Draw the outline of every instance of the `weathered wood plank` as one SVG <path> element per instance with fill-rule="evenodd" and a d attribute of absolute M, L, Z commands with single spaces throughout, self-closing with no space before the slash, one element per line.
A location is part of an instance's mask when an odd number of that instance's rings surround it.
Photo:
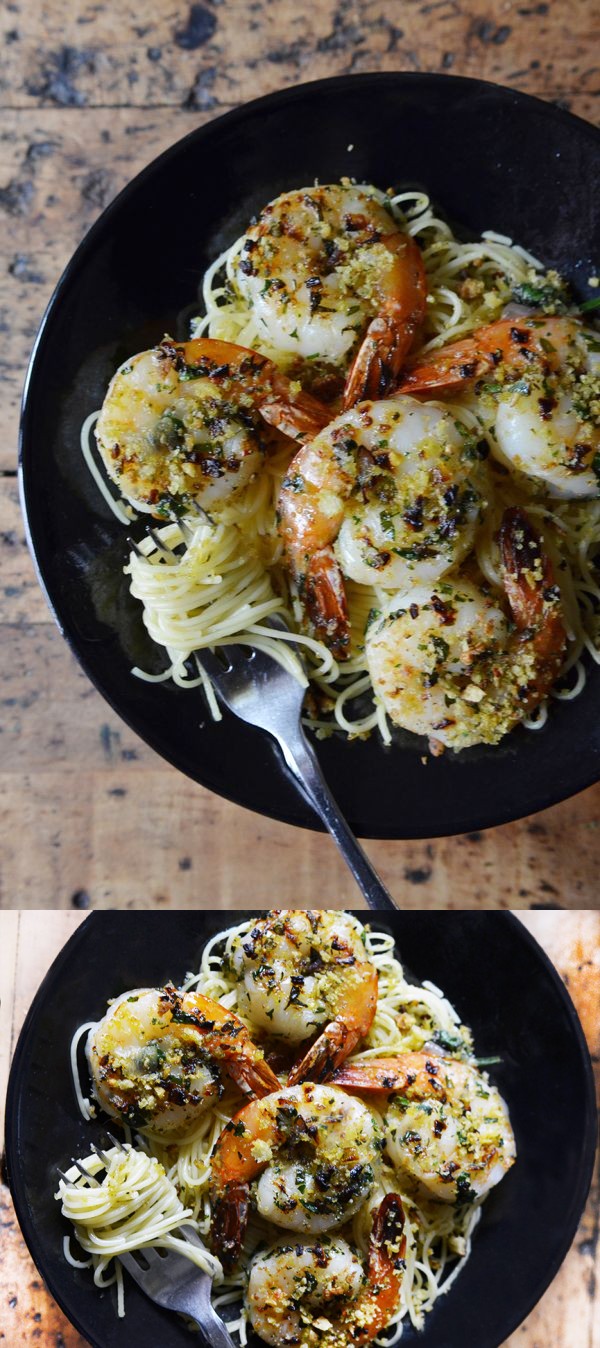
<path fill-rule="evenodd" d="M 4 1137 L 4 1109 L 8 1069 L 23 1020 L 36 990 L 52 961 L 84 915 L 78 913 L 26 914 L 7 912 L 0 914 L 0 986 L 3 992 L 0 1007 L 0 1137 Z M 85 1342 L 64 1317 L 46 1289 L 30 1257 L 20 1232 L 7 1186 L 3 1181 L 0 1185 L 0 1342 L 9 1348 L 16 1342 L 41 1348 L 85 1348 Z"/>
<path fill-rule="evenodd" d="M 0 1007 L 0 1138 L 4 1139 L 4 1110 L 8 1071 L 20 1030 L 34 995 L 52 962 L 85 915 L 74 912 L 47 914 L 25 914 L 13 911 L 0 914 L 0 985 L 2 992 Z"/>
<path fill-rule="evenodd" d="M 6 106 L 182 106 L 211 110 L 256 96 L 291 82 L 368 69 L 451 70 L 518 85 L 547 96 L 566 98 L 598 93 L 598 71 L 592 46 L 598 20 L 591 5 L 558 0 L 542 5 L 514 0 L 488 0 L 483 14 L 460 0 L 328 0 L 303 8 L 289 0 L 215 3 L 145 6 L 134 0 L 115 7 L 59 0 L 32 7 L 20 2 L 5 6 L 3 25 L 9 58 L 3 74 L 0 101 Z"/>
<path fill-rule="evenodd" d="M 600 1316 L 597 1311 L 600 1285 L 600 1246 L 598 1240 L 600 1220 L 600 1177 L 598 1159 L 589 1199 L 578 1232 L 568 1256 L 548 1291 L 520 1329 L 507 1342 L 504 1348 L 544 1348 L 548 1345 L 563 1345 L 567 1348 L 597 1348 L 600 1343 Z M 528 928 L 542 945 L 560 972 L 578 1011 L 594 1063 L 597 1086 L 600 1091 L 600 914 L 579 912 L 567 918 L 561 913 L 530 913 L 521 915 Z"/>

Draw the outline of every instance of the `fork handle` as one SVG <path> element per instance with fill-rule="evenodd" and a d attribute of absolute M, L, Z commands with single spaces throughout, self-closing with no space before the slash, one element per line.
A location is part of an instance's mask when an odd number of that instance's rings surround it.
<path fill-rule="evenodd" d="M 368 906 L 373 909 L 397 910 L 397 906 L 346 821 L 328 787 L 322 773 L 315 753 L 300 725 L 296 735 L 285 739 L 277 737 L 286 763 L 297 783 L 329 831 L 362 892 Z"/>
<path fill-rule="evenodd" d="M 202 1297 L 197 1303 L 192 1295 L 187 1306 L 178 1305 L 178 1309 L 191 1316 L 197 1324 L 204 1338 L 207 1348 L 236 1348 L 235 1342 L 225 1324 L 213 1307 L 211 1303 Z"/>

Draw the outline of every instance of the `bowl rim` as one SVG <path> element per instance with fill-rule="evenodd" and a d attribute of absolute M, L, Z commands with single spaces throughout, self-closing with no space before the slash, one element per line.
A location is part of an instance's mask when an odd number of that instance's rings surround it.
<path fill-rule="evenodd" d="M 44 977 L 29 1007 L 17 1041 L 10 1068 L 6 1102 L 5 1129 L 5 1153 L 8 1184 L 22 1236 L 49 1292 L 70 1322 L 94 1348 L 107 1348 L 106 1342 L 89 1335 L 89 1331 L 68 1307 L 68 1296 L 44 1267 L 44 1251 L 39 1250 L 35 1224 L 30 1216 L 25 1197 L 21 1190 L 26 1159 L 20 1151 L 18 1118 L 19 1084 L 23 1063 L 27 1056 L 29 1039 L 50 987 L 63 972 L 80 945 L 87 940 L 90 932 L 101 928 L 103 921 L 109 920 L 117 913 L 121 921 L 127 916 L 118 910 L 99 911 L 88 915 L 63 946 Z M 590 1052 L 577 1011 L 566 986 L 548 955 L 530 931 L 512 911 L 483 910 L 488 921 L 502 924 L 526 945 L 548 975 L 565 1010 L 583 1071 L 584 1111 L 584 1130 L 581 1145 L 579 1176 L 570 1204 L 571 1217 L 565 1228 L 560 1248 L 547 1267 L 543 1287 L 537 1287 L 524 1309 L 506 1332 L 510 1335 L 521 1325 L 550 1286 L 570 1249 L 579 1225 L 591 1185 L 596 1157 L 598 1109 L 594 1074 Z M 224 925 L 233 910 L 222 910 Z M 389 923 L 390 913 L 382 913 L 383 920 Z"/>
<path fill-rule="evenodd" d="M 128 181 L 94 221 L 67 262 L 44 310 L 27 366 L 21 402 L 18 441 L 18 490 L 26 540 L 38 583 L 58 629 L 84 673 L 120 720 L 168 763 L 200 785 L 241 808 L 250 809 L 276 821 L 315 832 L 325 832 L 325 826 L 312 810 L 302 815 L 284 807 L 275 798 L 264 811 L 242 797 L 238 789 L 214 781 L 210 763 L 202 763 L 202 780 L 180 763 L 178 754 L 162 736 L 159 724 L 145 725 L 142 733 L 117 698 L 107 691 L 66 617 L 62 618 L 48 587 L 44 564 L 38 557 L 30 522 L 30 485 L 33 436 L 33 399 L 31 395 L 38 359 L 46 345 L 51 320 L 65 292 L 83 268 L 94 249 L 97 237 L 109 226 L 113 216 L 134 192 L 188 145 L 218 135 L 221 128 L 243 122 L 248 115 L 301 101 L 309 90 L 312 95 L 338 90 L 342 93 L 358 85 L 427 88 L 452 84 L 466 95 L 492 93 L 507 97 L 512 103 L 547 117 L 554 124 L 577 125 L 579 135 L 584 135 L 600 148 L 600 128 L 566 109 L 533 95 L 493 81 L 441 72 L 375 71 L 328 77 L 287 86 L 238 105 L 196 127 L 172 143 Z M 579 794 L 600 780 L 600 756 L 591 757 L 566 795 L 558 774 L 550 778 L 523 814 L 520 806 L 513 806 L 508 799 L 490 816 L 490 810 L 482 805 L 480 815 L 473 810 L 466 824 L 453 823 L 448 833 L 447 825 L 412 825 L 410 839 L 453 836 L 494 828 L 537 813 Z M 393 841 L 405 840 L 405 836 L 369 825 L 368 830 L 358 829 L 362 836 Z M 291 780 L 282 758 L 277 759 L 277 769 Z"/>

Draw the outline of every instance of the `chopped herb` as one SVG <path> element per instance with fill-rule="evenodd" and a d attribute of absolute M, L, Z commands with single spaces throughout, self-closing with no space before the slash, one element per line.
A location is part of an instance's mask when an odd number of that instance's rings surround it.
<path fill-rule="evenodd" d="M 303 476 L 298 473 L 291 476 L 287 476 L 282 484 L 284 489 L 292 490 L 293 492 L 298 493 L 303 491 L 305 485 Z"/>
<path fill-rule="evenodd" d="M 461 1036 L 442 1029 L 437 1029 L 432 1036 L 432 1041 L 447 1052 L 452 1053 L 464 1051 L 465 1045 Z"/>
<path fill-rule="evenodd" d="M 380 519 L 382 531 L 386 537 L 393 539 L 395 538 L 395 528 L 393 519 L 389 512 L 382 510 L 380 513 Z"/>
<path fill-rule="evenodd" d="M 568 306 L 569 298 L 566 284 L 562 283 L 558 287 L 547 282 L 538 284 L 526 282 L 514 287 L 512 293 L 513 300 L 518 303 L 536 308 L 547 309 L 552 312 L 565 312 Z"/>
<path fill-rule="evenodd" d="M 431 638 L 431 643 L 435 649 L 437 660 L 440 663 L 444 662 L 448 657 L 450 650 L 449 643 L 442 637 L 435 633 Z"/>
<path fill-rule="evenodd" d="M 456 1186 L 457 1198 L 459 1202 L 471 1202 L 477 1197 L 476 1192 L 471 1185 L 469 1177 L 467 1173 L 461 1173 L 456 1180 Z"/>

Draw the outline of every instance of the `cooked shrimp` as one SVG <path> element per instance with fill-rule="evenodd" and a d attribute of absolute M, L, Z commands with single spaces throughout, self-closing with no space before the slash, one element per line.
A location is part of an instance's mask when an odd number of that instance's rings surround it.
<path fill-rule="evenodd" d="M 376 1010 L 378 979 L 375 966 L 367 960 L 363 943 L 351 920 L 343 913 L 299 910 L 283 912 L 275 911 L 255 923 L 251 931 L 236 938 L 232 944 L 231 963 L 241 981 L 238 991 L 238 1007 L 254 1027 L 291 1044 L 301 1043 L 321 1030 L 315 1043 L 295 1066 L 289 1080 L 293 1085 L 307 1077 L 321 1081 L 352 1052 L 370 1028 Z"/>
<path fill-rule="evenodd" d="M 552 566 L 525 512 L 514 507 L 505 512 L 500 532 L 503 584 L 508 607 L 507 615 L 500 598 L 466 580 L 447 580 L 435 588 L 418 586 L 396 595 L 367 631 L 366 658 L 373 685 L 392 721 L 414 733 L 429 736 L 434 753 L 442 744 L 457 749 L 480 743 L 495 744 L 543 700 L 556 680 L 565 661 L 566 641 L 559 590 L 554 581 Z"/>
<path fill-rule="evenodd" d="M 251 309 L 260 334 L 279 352 L 312 360 L 317 358 L 345 368 L 354 356 L 346 386 L 345 406 L 364 398 L 383 396 L 395 380 L 425 313 L 427 289 L 425 271 L 417 243 L 401 231 L 383 202 L 369 190 L 348 183 L 343 185 L 323 185 L 284 193 L 269 204 L 246 233 L 244 244 L 233 262 L 233 286 Z"/>
<path fill-rule="evenodd" d="M 348 654 L 349 631 L 342 576 L 395 590 L 417 581 L 431 583 L 459 564 L 473 546 L 476 529 L 486 504 L 488 477 L 484 459 L 488 452 L 487 442 L 474 436 L 457 417 L 438 405 L 424 405 L 408 396 L 373 403 L 365 402 L 340 415 L 293 458 L 281 490 L 278 509 L 286 556 L 308 613 L 318 633 L 340 660 Z"/>
<path fill-rule="evenodd" d="M 323 1343 L 322 1334 L 333 1328 L 340 1314 L 357 1300 L 363 1284 L 363 1267 L 357 1255 L 343 1239 L 321 1239 L 274 1247 L 256 1258 L 252 1264 L 246 1296 L 246 1305 L 252 1327 L 262 1340 L 275 1348 L 288 1344 L 298 1345 Z"/>
<path fill-rule="evenodd" d="M 516 1147 L 507 1107 L 499 1092 L 475 1066 L 454 1059 L 419 1053 L 408 1053 L 394 1058 L 368 1061 L 344 1066 L 336 1075 L 336 1081 L 345 1087 L 363 1093 L 382 1092 L 391 1097 L 385 1116 L 387 1151 L 395 1167 L 409 1174 L 437 1198 L 449 1202 L 464 1202 L 483 1197 L 506 1173 L 516 1158 Z"/>
<path fill-rule="evenodd" d="M 475 384 L 495 426 L 496 446 L 493 451 L 501 462 L 543 483 L 552 497 L 588 497 L 600 494 L 600 359 L 598 341 L 573 317 L 539 317 L 520 320 L 506 319 L 490 325 L 412 365 L 403 377 L 399 388 L 406 393 L 456 392 Z"/>
<path fill-rule="evenodd" d="M 356 1252 L 340 1237 L 276 1247 L 257 1257 L 252 1266 L 245 1299 L 252 1327 L 271 1348 L 282 1348 L 286 1345 L 300 1345 L 304 1348 L 345 1348 L 370 1342 L 390 1321 L 398 1309 L 406 1248 L 403 1207 L 399 1195 L 387 1194 L 376 1213 L 371 1233 L 366 1274 Z"/>
<path fill-rule="evenodd" d="M 127 498 L 159 515 L 195 502 L 211 510 L 246 485 L 261 467 L 265 446 L 265 421 L 297 440 L 315 434 L 330 418 L 319 402 L 290 383 L 274 364 L 255 351 L 204 338 L 177 344 L 166 337 L 158 347 L 132 357 L 115 375 L 109 386 L 96 428 L 97 442 L 108 472 Z"/>
<path fill-rule="evenodd" d="M 107 1113 L 131 1125 L 169 1136 L 191 1131 L 204 1107 L 222 1093 L 221 1071 L 222 1067 L 242 1090 L 263 1096 L 280 1085 L 240 1019 L 222 1006 L 196 992 L 180 993 L 171 984 L 162 989 L 139 989 L 124 993 L 113 1001 L 103 1018 L 89 1031 L 87 1053 L 97 1101 Z"/>
<path fill-rule="evenodd" d="M 239 1258 L 250 1205 L 250 1185 L 257 1179 L 253 1200 L 261 1216 L 278 1226 L 298 1232 L 321 1233 L 339 1227 L 361 1207 L 373 1187 L 379 1163 L 380 1141 L 379 1131 L 368 1108 L 335 1087 L 306 1083 L 282 1089 L 243 1107 L 225 1127 L 213 1151 L 211 1192 L 213 1245 L 226 1268 Z"/>

